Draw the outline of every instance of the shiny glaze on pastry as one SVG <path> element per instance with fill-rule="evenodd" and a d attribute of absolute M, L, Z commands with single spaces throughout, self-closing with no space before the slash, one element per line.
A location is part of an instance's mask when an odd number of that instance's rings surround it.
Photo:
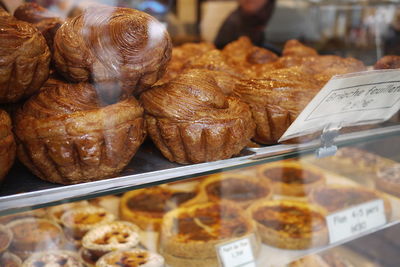
<path fill-rule="evenodd" d="M 149 135 L 165 157 L 172 161 L 184 164 L 211 161 L 228 158 L 240 152 L 248 143 L 254 132 L 254 126 L 249 108 L 245 103 L 241 102 L 239 98 L 225 95 L 218 85 L 213 77 L 207 70 L 199 69 L 191 69 L 176 78 L 168 83 L 155 87 L 141 95 L 141 100 L 146 112 L 145 116 Z"/>
<path fill-rule="evenodd" d="M 22 266 L 23 267 L 39 267 L 37 266 L 44 267 L 84 267 L 84 266 L 80 259 L 78 255 L 70 251 L 60 250 L 52 250 L 54 251 L 39 252 L 35 253 L 26 260 Z"/>
<path fill-rule="evenodd" d="M 105 255 L 96 262 L 96 267 L 142 267 L 164 267 L 164 258 L 159 254 L 141 249 L 132 249 L 130 250 L 116 251 Z"/>
<path fill-rule="evenodd" d="M 396 69 L 400 68 L 400 56 L 396 55 L 386 55 L 377 61 L 374 66 L 374 69 Z"/>
<path fill-rule="evenodd" d="M 10 118 L 8 114 L 4 111 L 0 109 L 0 183 L 14 163 L 16 147 L 14 139 L 14 136 L 12 132 L 12 127 Z"/>
<path fill-rule="evenodd" d="M 98 6 L 87 9 L 81 14 L 64 23 L 57 32 L 54 42 L 54 59 L 58 71 L 71 82 L 83 82 L 87 81 L 94 82 L 101 93 L 109 98 L 109 102 L 114 103 L 134 93 L 136 95 L 152 86 L 163 74 L 171 54 L 171 40 L 163 25 L 154 18 L 147 14 L 133 9 L 125 8 L 102 7 Z"/>
<path fill-rule="evenodd" d="M 17 153 L 19 158 L 35 175 L 47 181 L 64 184 L 70 184 L 97 180 L 107 178 L 117 174 L 127 165 L 143 141 L 145 136 L 143 110 L 134 97 L 130 97 L 118 103 L 106 106 L 99 98 L 95 87 L 87 83 L 73 84 L 67 84 L 60 81 L 50 81 L 41 92 L 28 100 L 17 113 L 15 121 L 15 132 L 18 139 Z"/>
<path fill-rule="evenodd" d="M 33 26 L 26 22 L 18 20 L 11 16 L 5 14 L 0 17 L 0 59 L 1 63 L 0 68 L 0 103 L 14 103 L 35 93 L 43 84 L 47 79 L 49 74 L 50 52 L 45 40 L 40 32 Z"/>
<path fill-rule="evenodd" d="M 285 57 L 289 56 L 298 57 L 317 56 L 318 52 L 314 49 L 310 47 L 306 46 L 297 40 L 290 40 L 285 43 L 283 51 L 282 50 L 282 55 Z"/>

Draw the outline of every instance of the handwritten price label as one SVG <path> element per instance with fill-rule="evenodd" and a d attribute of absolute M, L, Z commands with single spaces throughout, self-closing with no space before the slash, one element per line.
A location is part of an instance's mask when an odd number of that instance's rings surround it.
<path fill-rule="evenodd" d="M 216 247 L 219 258 L 221 262 L 223 267 L 255 267 L 255 260 L 252 248 L 252 244 L 249 237 L 248 237 L 228 243 L 219 245 Z"/>
<path fill-rule="evenodd" d="M 327 223 L 329 232 L 330 242 L 333 243 L 361 234 L 375 228 L 385 225 L 387 221 L 385 214 L 384 203 L 382 199 L 372 201 L 341 211 L 328 215 L 326 218 Z"/>
<path fill-rule="evenodd" d="M 382 122 L 387 120 L 395 114 L 400 108 L 400 70 L 379 70 L 333 77 L 314 98 L 291 125 L 280 139 L 282 141 L 321 130 L 330 125 L 343 126 L 341 127 L 369 124 Z"/>

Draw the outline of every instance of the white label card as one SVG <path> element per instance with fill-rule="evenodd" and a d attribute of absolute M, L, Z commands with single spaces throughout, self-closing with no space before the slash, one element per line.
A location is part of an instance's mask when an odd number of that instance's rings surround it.
<path fill-rule="evenodd" d="M 375 228 L 385 225 L 387 221 L 385 214 L 384 203 L 382 199 L 378 199 L 359 205 L 350 208 L 342 211 L 336 212 L 327 216 L 326 218 L 329 234 L 330 239 L 330 243 L 334 243 L 360 234 L 368 231 Z"/>
<path fill-rule="evenodd" d="M 255 260 L 252 248 L 252 243 L 249 236 L 229 243 L 221 244 L 216 247 L 218 255 L 223 267 L 255 267 Z"/>
<path fill-rule="evenodd" d="M 338 76 L 333 77 L 312 100 L 291 125 L 280 139 L 279 141 L 283 141 L 322 130 L 329 125 L 345 127 L 350 126 L 378 123 L 388 120 L 391 117 L 400 109 L 400 69 L 395 70 L 379 70 L 356 73 Z"/>

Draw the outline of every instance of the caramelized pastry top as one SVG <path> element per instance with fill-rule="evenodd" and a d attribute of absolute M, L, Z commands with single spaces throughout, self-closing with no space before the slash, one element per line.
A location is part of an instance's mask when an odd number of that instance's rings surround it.
<path fill-rule="evenodd" d="M 11 121 L 9 116 L 8 113 L 0 109 L 0 141 L 11 134 Z"/>
<path fill-rule="evenodd" d="M 312 172 L 308 170 L 293 166 L 284 166 L 280 167 L 275 167 L 264 170 L 264 175 L 269 179 L 274 182 L 280 182 L 290 184 L 306 184 L 313 183 L 323 178 L 322 176 L 316 173 Z"/>
<path fill-rule="evenodd" d="M 394 55 L 388 55 L 383 57 L 376 62 L 374 66 L 374 69 L 396 69 L 400 68 L 400 56 Z"/>
<path fill-rule="evenodd" d="M 316 50 L 310 47 L 304 45 L 297 40 L 290 40 L 285 43 L 285 45 L 282 54 L 285 58 L 287 56 L 302 57 L 313 56 L 317 56 L 318 54 Z"/>

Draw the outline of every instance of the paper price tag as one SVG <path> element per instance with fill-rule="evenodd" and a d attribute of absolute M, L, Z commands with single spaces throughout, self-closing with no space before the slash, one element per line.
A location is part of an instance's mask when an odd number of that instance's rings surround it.
<path fill-rule="evenodd" d="M 387 221 L 385 214 L 384 203 L 382 199 L 378 199 L 341 211 L 328 215 L 326 218 L 329 234 L 330 239 L 330 243 L 334 243 L 368 231 L 375 228 L 385 225 Z"/>
<path fill-rule="evenodd" d="M 313 99 L 286 131 L 279 141 L 283 141 L 322 130 L 329 125 L 334 125 L 343 127 L 383 122 L 387 120 L 395 114 L 400 108 L 400 70 L 376 70 L 333 77 L 321 90 Z"/>
<path fill-rule="evenodd" d="M 223 267 L 254 267 L 256 266 L 254 262 L 255 260 L 252 248 L 252 243 L 249 237 L 247 237 L 235 241 L 223 244 L 218 245 L 216 248 L 218 256 Z"/>

